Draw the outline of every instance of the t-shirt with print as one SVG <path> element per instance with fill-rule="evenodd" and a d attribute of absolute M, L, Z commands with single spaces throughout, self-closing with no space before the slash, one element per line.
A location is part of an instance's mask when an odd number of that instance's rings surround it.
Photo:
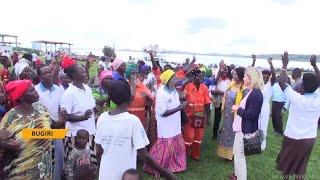
<path fill-rule="evenodd" d="M 84 165 L 90 165 L 91 163 L 90 158 L 91 156 L 90 149 L 88 148 L 81 150 L 74 148 L 70 153 L 67 160 L 66 165 L 66 169 L 67 179 L 69 180 L 73 180 L 75 169 L 76 171 L 77 167 Z"/>
<path fill-rule="evenodd" d="M 99 174 L 99 179 L 117 180 L 121 179 L 123 174 L 126 170 L 131 168 L 136 169 L 137 150 L 145 147 L 149 142 L 145 131 L 138 117 L 127 112 L 122 113 L 117 115 L 109 115 L 109 112 L 104 112 L 106 113 L 101 114 L 97 122 L 97 128 L 95 140 L 96 144 L 100 144 L 103 149 L 103 153 L 101 159 Z"/>

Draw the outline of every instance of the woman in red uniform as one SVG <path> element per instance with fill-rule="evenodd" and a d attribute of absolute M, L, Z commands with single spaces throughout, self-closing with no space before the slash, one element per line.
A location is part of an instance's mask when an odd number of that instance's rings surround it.
<path fill-rule="evenodd" d="M 211 100 L 209 96 L 208 89 L 205 84 L 202 83 L 204 76 L 199 69 L 194 69 L 191 73 L 194 79 L 192 83 L 187 84 L 184 90 L 186 98 L 188 105 L 185 110 L 188 118 L 188 122 L 184 126 L 183 132 L 186 148 L 189 156 L 191 153 L 191 158 L 195 160 L 200 160 L 200 147 L 205 131 L 205 127 L 209 118 Z"/>

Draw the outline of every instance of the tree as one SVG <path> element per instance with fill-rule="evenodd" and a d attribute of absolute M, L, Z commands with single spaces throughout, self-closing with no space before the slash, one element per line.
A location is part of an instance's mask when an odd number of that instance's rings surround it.
<path fill-rule="evenodd" d="M 109 57 L 115 57 L 116 55 L 114 49 L 109 46 L 104 46 L 102 50 L 102 51 L 104 55 L 104 56 Z"/>

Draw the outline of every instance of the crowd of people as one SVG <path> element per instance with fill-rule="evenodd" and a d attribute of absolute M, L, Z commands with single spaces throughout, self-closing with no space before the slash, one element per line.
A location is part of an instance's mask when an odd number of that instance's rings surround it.
<path fill-rule="evenodd" d="M 211 69 L 197 63 L 195 58 L 175 67 L 168 64 L 163 67 L 155 60 L 153 51 L 146 51 L 151 58 L 152 67 L 142 61 L 126 63 L 118 58 L 111 58 L 110 64 L 103 57 L 97 67 L 97 73 L 90 77 L 89 72 L 93 56 L 88 56 L 85 66 L 62 53 L 54 56 L 51 62 L 44 63 L 40 60 L 34 61 L 32 54 L 24 54 L 17 60 L 17 55 L 10 57 L 6 54 L 2 54 L 0 62 L 3 66 L 0 73 L 1 82 L 0 87 L 0 179 L 82 179 L 139 180 L 142 176 L 136 171 L 137 163 L 143 164 L 143 170 L 152 176 L 170 179 L 177 179 L 174 173 L 187 171 L 187 157 L 197 161 L 201 160 L 201 147 L 206 130 L 213 119 L 212 139 L 217 139 L 218 146 L 216 153 L 221 158 L 234 163 L 234 172 L 227 178 L 242 180 L 247 180 L 245 141 L 262 134 L 258 149 L 265 150 L 267 147 L 267 128 L 271 113 L 272 124 L 276 135 L 284 139 L 276 161 L 276 168 L 282 172 L 284 180 L 293 174 L 296 179 L 304 179 L 309 158 L 316 140 L 320 111 L 320 75 L 315 54 L 309 60 L 316 73 L 303 73 L 298 67 L 292 71 L 292 80 L 287 73 L 287 67 L 290 57 L 286 51 L 282 57 L 282 69 L 277 77 L 271 58 L 267 59 L 271 69 L 262 69 L 255 67 L 256 55 L 252 55 L 253 63 L 248 67 L 237 67 L 233 64 L 227 65 L 221 60 L 218 73 L 214 74 Z M 24 139 L 21 134 L 24 128 L 69 129 L 64 139 Z M 288 120 L 284 130 L 282 115 L 284 110 L 289 111 Z"/>

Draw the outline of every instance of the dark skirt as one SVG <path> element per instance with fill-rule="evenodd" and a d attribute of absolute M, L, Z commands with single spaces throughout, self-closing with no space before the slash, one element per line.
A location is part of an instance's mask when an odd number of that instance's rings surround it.
<path fill-rule="evenodd" d="M 284 175 L 304 175 L 306 172 L 307 165 L 314 145 L 316 140 L 316 138 L 304 139 L 298 140 L 289 138 L 289 137 L 284 136 L 282 147 L 277 158 L 276 162 L 277 166 L 277 170 L 281 171 Z"/>

